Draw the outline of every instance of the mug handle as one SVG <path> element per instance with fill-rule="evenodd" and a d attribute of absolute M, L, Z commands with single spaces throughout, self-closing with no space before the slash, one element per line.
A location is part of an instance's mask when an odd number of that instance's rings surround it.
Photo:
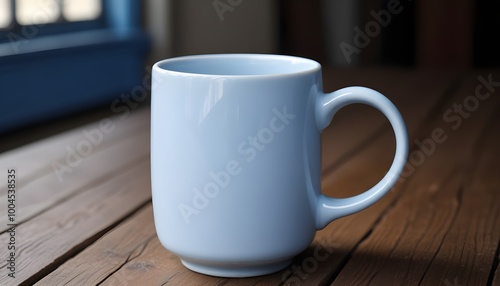
<path fill-rule="evenodd" d="M 396 142 L 396 149 L 394 159 L 389 170 L 383 178 L 374 186 L 368 190 L 360 194 L 346 198 L 334 198 L 326 196 L 320 193 L 317 199 L 316 222 L 316 229 L 322 229 L 330 222 L 338 218 L 358 212 L 370 206 L 383 197 L 395 184 L 399 178 L 405 164 L 408 153 L 408 142 L 407 131 L 402 117 L 397 109 L 392 102 L 379 92 L 365 87 L 354 86 L 345 88 L 326 94 L 320 94 L 316 101 L 316 124 L 321 131 L 329 125 L 335 113 L 344 106 L 355 103 L 360 103 L 369 105 L 374 107 L 383 113 L 389 121 L 394 131 Z"/>

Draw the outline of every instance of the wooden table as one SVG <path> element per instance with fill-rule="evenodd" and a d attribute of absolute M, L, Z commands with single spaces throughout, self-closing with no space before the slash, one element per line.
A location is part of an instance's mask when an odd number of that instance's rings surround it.
<path fill-rule="evenodd" d="M 499 251 L 500 231 L 500 103 L 500 72 L 486 70 L 467 73 L 386 69 L 382 70 L 332 70 L 325 73 L 325 91 L 351 85 L 365 85 L 381 91 L 398 106 L 407 124 L 411 145 L 407 167 L 397 186 L 382 200 L 364 211 L 338 220 L 318 232 L 312 245 L 295 259 L 290 267 L 276 274 L 246 279 L 227 279 L 206 276 L 192 272 L 183 267 L 178 258 L 161 246 L 156 236 L 152 216 L 149 159 L 149 108 L 130 109 L 130 115 L 123 110 L 114 116 L 11 150 L 0 155 L 0 250 L 0 285 L 310 285 L 500 285 Z M 374 184 L 386 173 L 394 152 L 394 136 L 386 119 L 372 108 L 356 105 L 341 110 L 334 118 L 333 123 L 323 134 L 323 193 L 343 198 L 363 191 Z M 7 175 L 11 168 L 15 168 L 16 190 L 15 207 L 7 205 Z M 9 244 L 14 241 L 15 278 L 9 277 Z M 15 212 L 14 221 L 8 222 L 10 208 Z M 17 224 L 13 230 L 9 223 Z"/>

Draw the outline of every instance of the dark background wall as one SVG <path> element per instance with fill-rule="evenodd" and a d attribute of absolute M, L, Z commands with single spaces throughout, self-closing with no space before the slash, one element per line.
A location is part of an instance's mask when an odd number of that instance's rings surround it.
<path fill-rule="evenodd" d="M 294 54 L 314 58 L 321 61 L 332 59 L 331 54 L 337 52 L 342 41 L 352 45 L 358 31 L 366 32 L 368 27 L 370 42 L 357 53 L 353 54 L 351 63 L 338 58 L 330 63 L 334 65 L 355 66 L 401 66 L 408 67 L 469 69 L 475 67 L 493 67 L 500 65 L 499 45 L 495 39 L 500 31 L 500 18 L 498 14 L 500 2 L 483 0 L 451 0 L 435 1 L 427 0 L 413 1 L 403 0 L 399 1 L 391 0 L 372 1 L 368 0 L 355 1 L 355 9 L 349 9 L 352 3 L 342 5 L 342 1 L 331 1 L 337 4 L 330 4 L 326 1 L 318 0 L 307 1 L 301 0 L 280 0 L 281 24 L 280 52 Z M 398 8 L 399 13 L 392 13 L 389 21 L 378 21 L 373 14 L 382 15 L 390 5 Z M 330 25 L 337 25 L 348 35 L 341 38 L 330 32 L 334 30 Z M 345 17 L 343 22 L 329 19 Z M 373 21 L 379 24 L 380 31 L 377 31 Z"/>

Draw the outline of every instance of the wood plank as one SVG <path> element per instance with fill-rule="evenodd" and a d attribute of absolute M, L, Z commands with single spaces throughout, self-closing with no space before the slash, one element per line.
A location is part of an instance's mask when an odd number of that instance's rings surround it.
<path fill-rule="evenodd" d="M 423 285 L 431 285 L 433 280 L 451 281 L 456 279 L 459 283 L 467 285 L 487 285 L 488 278 L 493 275 L 492 268 L 500 243 L 500 200 L 500 183 L 498 162 L 500 161 L 500 154 L 497 149 L 500 144 L 500 119 L 498 115 L 500 111 L 500 92 L 495 92 L 494 97 L 483 105 L 496 105 L 496 109 L 491 114 L 490 119 L 485 126 L 480 126 L 481 134 L 475 138 L 475 144 L 468 155 L 461 145 L 460 152 L 468 157 L 463 169 L 462 184 L 457 194 L 459 209 L 455 219 L 435 257 L 429 267 L 423 280 Z M 481 106 L 477 113 L 482 112 L 486 113 L 487 106 Z M 464 137 L 473 135 L 463 132 Z M 461 128 L 455 132 L 462 132 Z M 496 79 L 500 78 L 497 73 Z"/>
<path fill-rule="evenodd" d="M 96 122 L 43 139 L 0 154 L 0 170 L 6 170 L 9 168 L 16 168 L 18 175 L 17 179 L 24 184 L 39 177 L 55 172 L 52 166 L 52 162 L 66 162 L 65 154 L 69 153 L 65 148 L 70 148 L 76 150 L 79 143 L 83 141 L 91 141 L 85 136 L 84 131 L 99 130 L 99 122 L 104 122 L 104 128 L 109 124 L 112 127 L 103 129 L 108 130 L 113 129 L 113 131 L 108 133 L 102 132 L 102 143 L 95 136 L 96 144 L 92 144 L 92 152 L 96 152 L 113 146 L 117 141 L 122 140 L 131 134 L 138 132 L 144 131 L 145 126 L 145 122 L 149 122 L 150 114 L 149 108 L 142 108 L 130 113 L 130 115 L 122 114 L 107 118 L 102 119 Z M 0 185 L 0 195 L 6 194 L 6 184 Z"/>
<path fill-rule="evenodd" d="M 371 233 L 357 248 L 332 285 L 359 284 L 389 285 L 412 284 L 432 285 L 449 282 L 452 286 L 455 280 L 462 285 L 485 285 L 499 238 L 500 224 L 498 212 L 494 206 L 498 204 L 500 196 L 491 194 L 481 196 L 464 186 L 464 180 L 468 175 L 469 153 L 473 151 L 482 127 L 495 113 L 494 107 L 500 101 L 496 98 L 485 103 L 454 132 L 450 127 L 450 122 L 444 122 L 440 116 L 433 124 L 428 125 L 428 135 L 435 128 L 442 128 L 449 137 L 445 142 L 436 147 L 436 151 L 425 159 L 424 165 L 420 166 L 401 188 L 401 199 L 389 209 Z M 452 103 L 461 103 L 466 96 L 473 95 L 478 81 L 474 76 L 469 78 L 458 94 L 443 111 L 451 107 Z M 482 226 L 479 233 L 474 231 L 468 232 L 472 225 Z M 468 192 L 476 199 L 465 199 Z M 475 215 L 474 210 L 482 209 L 481 213 Z M 487 232 L 483 237 L 477 235 L 481 232 Z M 489 221 L 490 225 L 485 226 L 485 221 Z"/>
<path fill-rule="evenodd" d="M 125 168 L 119 173 L 102 183 L 92 186 L 67 200 L 64 204 L 59 204 L 16 228 L 16 241 L 18 241 L 16 252 L 16 278 L 13 279 L 5 275 L 0 276 L 0 285 L 9 285 L 32 284 L 55 269 L 66 260 L 86 247 L 98 238 L 111 227 L 119 222 L 151 199 L 150 186 L 149 160 L 144 160 L 131 167 Z M 7 245 L 9 234 L 5 233 L 0 236 L 0 245 Z M 0 264 L 0 270 L 5 271 L 7 261 L 3 260 Z"/>
<path fill-rule="evenodd" d="M 126 166 L 148 158 L 149 154 L 149 134 L 148 129 L 144 127 L 136 131 L 123 134 L 124 138 L 116 137 L 107 139 L 108 148 L 95 150 L 89 156 L 82 159 L 80 164 L 71 169 L 71 172 L 64 172 L 61 174 L 62 182 L 54 172 L 48 173 L 27 182 L 22 179 L 17 178 L 18 184 L 16 218 L 16 223 L 20 224 L 29 219 L 63 201 L 74 195 L 106 180 L 111 176 L 117 175 Z M 8 216 L 0 216 L 0 234 L 9 228 L 7 224 Z M 0 196 L 0 201 L 5 202 L 7 199 L 7 193 Z M 25 170 L 19 168 L 17 173 L 21 173 Z M 142 121 L 142 125 L 148 126 L 147 122 Z M 66 164 L 63 160 L 61 164 Z"/>
<path fill-rule="evenodd" d="M 103 236 L 93 244 L 69 260 L 34 285 L 97 285 L 103 281 L 110 275 L 142 253 L 153 239 L 157 239 L 153 222 L 152 205 L 148 204 L 134 215 Z"/>

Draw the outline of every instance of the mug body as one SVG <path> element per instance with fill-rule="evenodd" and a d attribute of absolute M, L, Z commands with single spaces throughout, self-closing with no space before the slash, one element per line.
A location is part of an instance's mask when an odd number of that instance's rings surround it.
<path fill-rule="evenodd" d="M 315 233 L 315 211 L 317 192 L 320 188 L 320 131 L 317 127 L 314 111 L 316 99 L 322 89 L 320 65 L 314 61 L 295 57 L 271 55 L 228 54 L 191 56 L 170 59 L 159 62 L 153 67 L 151 157 L 152 189 L 155 225 L 159 239 L 166 248 L 181 258 L 184 265 L 195 271 L 211 275 L 235 277 L 260 275 L 277 271 L 287 266 L 293 257 L 305 249 L 311 243 Z"/>

